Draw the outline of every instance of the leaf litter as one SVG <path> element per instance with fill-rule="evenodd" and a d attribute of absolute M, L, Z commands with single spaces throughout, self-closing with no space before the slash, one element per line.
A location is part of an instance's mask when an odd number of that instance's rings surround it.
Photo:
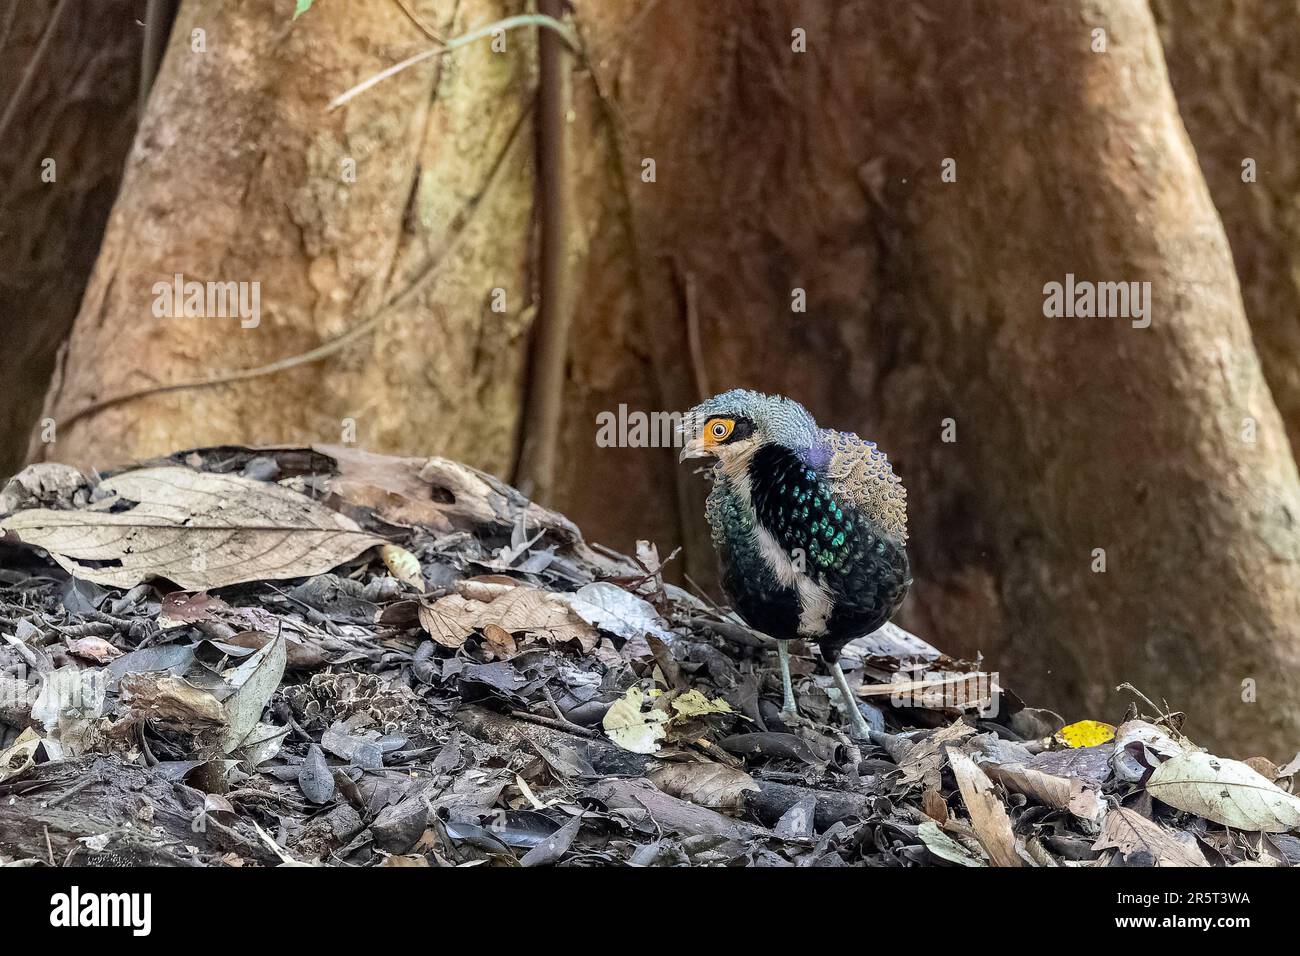
<path fill-rule="evenodd" d="M 1300 864 L 1300 800 L 1290 792 L 1300 761 L 1230 760 L 1206 753 L 1180 733 L 1180 714 L 1080 715 L 1073 723 L 1022 702 L 973 662 L 957 661 L 892 624 L 845 647 L 843 659 L 872 728 L 870 740 L 849 740 L 835 715 L 836 690 L 804 648 L 791 661 L 803 726 L 781 725 L 774 645 L 723 609 L 665 581 L 658 551 L 645 541 L 628 557 L 587 543 L 573 523 L 490 476 L 446 459 L 391 458 L 342 447 L 256 449 L 231 446 L 188 451 L 99 479 L 60 465 L 32 465 L 0 493 L 0 864 L 342 866 L 1203 866 Z"/>

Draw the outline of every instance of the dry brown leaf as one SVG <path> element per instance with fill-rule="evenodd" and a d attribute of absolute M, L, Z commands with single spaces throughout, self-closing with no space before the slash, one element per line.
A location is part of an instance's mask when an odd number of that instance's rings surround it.
<path fill-rule="evenodd" d="M 274 580 L 324 573 L 380 542 L 349 519 L 300 494 L 276 485 L 232 475 L 200 472 L 181 467 L 149 467 L 123 473 L 103 482 L 98 489 L 112 497 L 86 510 L 22 510 L 0 521 L 0 529 L 30 545 L 45 549 L 58 564 L 78 578 L 109 586 L 131 587 L 153 577 L 164 577 L 192 591 L 257 580 Z M 105 510 L 110 504 L 127 508 L 111 512 Z"/>
<path fill-rule="evenodd" d="M 226 711 L 214 695 L 179 678 L 151 673 L 131 673 L 123 676 L 120 684 L 124 701 L 137 718 L 146 717 L 197 731 L 209 726 L 223 726 L 226 720 Z"/>
<path fill-rule="evenodd" d="M 533 532 L 544 529 L 581 547 L 582 538 L 576 526 L 564 516 L 537 505 L 499 479 L 457 462 L 440 458 L 408 458 L 380 455 L 343 445 L 321 445 L 314 449 L 334 459 L 339 473 L 328 480 L 327 488 L 342 500 L 373 511 L 389 522 L 406 525 L 423 525 L 440 532 L 459 530 L 474 531 L 486 527 L 513 527 L 519 519 Z"/>
<path fill-rule="evenodd" d="M 1066 778 L 1079 778 L 1086 784 L 1101 786 L 1114 774 L 1110 761 L 1115 747 L 1109 743 L 1093 747 L 1045 751 L 1034 755 L 1025 765 L 1032 769 Z"/>
<path fill-rule="evenodd" d="M 1286 764 L 1278 768 L 1278 778 L 1285 778 L 1293 776 L 1300 772 L 1300 752 L 1296 752 L 1298 753 Z"/>
<path fill-rule="evenodd" d="M 995 866 L 1021 867 L 1025 862 L 1017 852 L 1016 841 L 1005 806 L 989 778 L 972 759 L 954 748 L 949 748 L 948 758 L 977 837 Z"/>
<path fill-rule="evenodd" d="M 4 750 L 0 750 L 0 782 L 18 777 L 34 766 L 34 756 L 42 741 L 41 737 L 30 726 L 20 734 L 14 743 Z"/>
<path fill-rule="evenodd" d="M 714 810 L 738 812 L 743 808 L 745 792 L 757 792 L 759 788 L 751 776 L 743 771 L 712 762 L 706 763 L 671 764 L 654 771 L 647 776 L 659 789 L 671 795 Z"/>
<path fill-rule="evenodd" d="M 81 472 L 69 465 L 52 462 L 38 462 L 29 465 L 5 482 L 0 492 L 0 513 L 10 513 L 27 507 L 44 506 L 71 507 L 78 492 L 88 496 L 89 482 Z"/>
<path fill-rule="evenodd" d="M 1097 825 L 1101 823 L 1108 811 L 1108 805 L 1098 790 L 1081 786 L 1078 793 L 1071 797 L 1066 808 L 1071 813 L 1079 819 Z"/>
<path fill-rule="evenodd" d="M 421 624 L 434 640 L 444 646 L 455 648 L 461 646 L 471 634 L 491 623 L 513 634 L 528 632 L 555 645 L 577 640 L 585 654 L 591 652 L 599 641 L 599 635 L 592 627 L 574 616 L 566 604 L 544 591 L 526 586 L 506 588 L 500 595 L 487 602 L 468 599 L 460 594 L 447 595 L 429 604 L 420 604 L 419 615 Z"/>
<path fill-rule="evenodd" d="M 1265 756 L 1254 756 L 1241 761 L 1269 781 L 1275 781 L 1281 776 L 1278 766 Z"/>
<path fill-rule="evenodd" d="M 1138 782 L 1156 765 L 1187 750 L 1188 744 L 1165 728 L 1136 718 L 1118 726 L 1115 736 L 1115 749 L 1112 756 L 1112 765 L 1116 776 L 1127 782 Z"/>
<path fill-rule="evenodd" d="M 1064 810 L 1072 797 L 1083 787 L 1079 781 L 1046 773 L 1018 764 L 986 765 L 982 767 L 991 778 L 1011 790 L 1022 794 L 1054 808 Z"/>
<path fill-rule="evenodd" d="M 506 660 L 518 653 L 518 646 L 512 634 L 496 624 L 489 623 L 483 626 L 483 633 L 485 645 L 492 659 Z"/>
<path fill-rule="evenodd" d="M 453 649 L 461 647 L 478 626 L 479 617 L 483 605 L 479 602 L 467 600 L 456 593 L 439 599 L 430 604 L 422 601 L 418 606 L 418 618 L 422 627 L 437 644 Z"/>
<path fill-rule="evenodd" d="M 1083 779 L 1077 777 L 1071 778 L 1051 774 L 1020 764 L 986 765 L 981 766 L 992 779 L 1009 789 L 1056 809 L 1070 812 L 1081 819 L 1094 823 L 1099 823 L 1106 808 L 1095 789 L 1085 788 Z"/>
<path fill-rule="evenodd" d="M 974 728 L 959 720 L 948 726 L 937 730 L 914 745 L 907 753 L 899 765 L 903 772 L 901 782 L 907 785 L 925 780 L 937 784 L 937 776 L 944 761 L 944 750 L 947 745 L 975 733 Z"/>
<path fill-rule="evenodd" d="M 926 787 L 922 794 L 922 808 L 927 816 L 940 823 L 946 822 L 948 818 L 948 811 L 947 804 L 939 790 L 931 787 Z"/>
<path fill-rule="evenodd" d="M 1038 867 L 1059 867 L 1064 866 L 1037 836 L 1031 836 L 1024 842 L 1025 850 L 1032 862 Z"/>
<path fill-rule="evenodd" d="M 918 830 L 918 836 L 929 851 L 942 860 L 963 866 L 972 867 L 986 866 L 987 862 L 972 853 L 964 846 L 943 832 L 937 823 L 931 820 L 920 823 Z"/>
<path fill-rule="evenodd" d="M 458 593 L 467 599 L 485 602 L 490 602 L 522 584 L 520 580 L 503 575 L 497 575 L 493 574 L 474 577 L 457 582 L 456 587 Z"/>
<path fill-rule="evenodd" d="M 122 655 L 122 651 L 102 638 L 96 637 L 88 637 L 67 641 L 68 650 L 71 655 L 100 664 L 105 664 Z"/>
<path fill-rule="evenodd" d="M 278 687 L 286 668 L 287 652 L 285 639 L 281 636 L 275 639 L 227 674 L 226 679 L 237 688 L 223 703 L 226 726 L 220 738 L 221 749 L 228 754 L 241 744 L 259 722 L 263 709 Z"/>
<path fill-rule="evenodd" d="M 159 626 L 166 630 L 188 624 L 200 624 L 210 621 L 222 622 L 240 630 L 248 630 L 276 633 L 283 628 L 301 628 L 299 623 L 290 618 L 283 618 L 261 607 L 255 606 L 232 606 L 220 597 L 206 592 L 177 591 L 163 596 L 158 619 Z"/>
<path fill-rule="evenodd" d="M 303 643 L 286 635 L 287 668 L 291 670 L 311 670 L 321 666 L 327 662 L 326 654 L 315 644 Z M 259 650 L 274 639 L 274 635 L 255 630 L 243 631 L 224 639 L 222 643 L 255 650 Z"/>
<path fill-rule="evenodd" d="M 1136 853 L 1148 853 L 1156 866 L 1189 866 L 1204 867 L 1209 865 L 1194 838 L 1187 834 L 1185 840 L 1129 808 L 1117 807 L 1106 813 L 1100 836 L 1093 846 L 1093 850 L 1115 849 L 1125 856 Z"/>
<path fill-rule="evenodd" d="M 976 672 L 928 676 L 924 679 L 905 680 L 901 679 L 881 684 L 864 684 L 857 689 L 856 694 L 861 698 L 887 697 L 904 699 L 909 707 L 924 708 L 936 710 L 985 710 L 992 702 L 993 696 L 998 690 L 996 675 L 977 671 Z"/>

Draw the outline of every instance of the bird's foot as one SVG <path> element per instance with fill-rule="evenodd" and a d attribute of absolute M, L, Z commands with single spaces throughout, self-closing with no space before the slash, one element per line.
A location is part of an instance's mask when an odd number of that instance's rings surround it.
<path fill-rule="evenodd" d="M 865 741 L 870 739 L 871 729 L 857 705 L 857 698 L 849 684 L 838 661 L 834 661 L 831 666 L 832 671 L 838 691 L 838 704 L 848 726 L 848 730 L 854 738 Z"/>
<path fill-rule="evenodd" d="M 856 705 L 855 701 L 850 700 L 842 702 L 842 710 L 847 723 L 850 734 L 855 740 L 870 741 L 871 728 Z"/>
<path fill-rule="evenodd" d="M 801 715 L 793 706 L 787 708 L 784 706 L 778 714 L 778 718 L 785 727 L 789 729 L 815 729 L 815 722 Z"/>

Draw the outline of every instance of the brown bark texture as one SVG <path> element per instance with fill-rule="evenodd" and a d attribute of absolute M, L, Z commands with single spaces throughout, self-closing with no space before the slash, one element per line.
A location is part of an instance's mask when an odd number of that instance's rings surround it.
<path fill-rule="evenodd" d="M 102 465 L 238 435 L 254 441 L 351 440 L 377 448 L 437 448 L 503 472 L 511 464 L 531 309 L 529 248 L 532 225 L 532 36 L 508 33 L 505 53 L 480 43 L 403 72 L 333 113 L 329 101 L 368 76 L 431 45 L 426 30 L 450 37 L 514 11 L 490 0 L 415 4 L 377 3 L 320 3 L 296 21 L 274 0 L 239 3 L 193 0 L 183 3 L 62 368 L 47 399 L 47 414 L 57 422 L 57 442 L 34 450 L 43 457 Z M 250 307 L 255 282 L 261 315 L 157 317 L 155 283 L 174 283 L 177 274 L 187 282 L 243 282 Z M 120 402 L 137 391 L 220 379 L 335 343 L 348 338 L 325 359 L 229 383 L 176 388 Z"/>
<path fill-rule="evenodd" d="M 0 406 L 0 472 L 8 474 L 21 465 L 28 436 L 36 422 L 58 349 L 70 329 L 92 269 L 135 130 L 143 0 L 9 0 L 0 6 L 0 249 L 0 375 L 6 399 Z"/>
<path fill-rule="evenodd" d="M 1245 306 L 1266 377 L 1288 430 L 1293 450 L 1300 450 L 1300 34 L 1296 29 L 1300 6 L 1269 0 L 1154 0 L 1152 5 L 1159 24 L 1171 80 L 1182 115 L 1231 244 Z"/>
<path fill-rule="evenodd" d="M 578 0 L 569 141 L 573 194 L 562 292 L 574 305 L 554 505 L 612 544 L 652 537 L 665 555 L 680 542 L 691 578 L 707 582 L 713 564 L 701 515 L 705 486 L 662 449 L 598 447 L 595 415 L 604 411 L 684 409 L 705 391 L 745 385 L 799 397 L 822 423 L 873 437 L 888 451 L 909 491 L 915 584 L 901 622 L 952 654 L 983 655 L 1023 697 L 1075 717 L 1122 717 L 1121 680 L 1190 713 L 1192 736 L 1209 745 L 1288 758 L 1300 739 L 1300 480 L 1248 326 L 1228 241 L 1174 101 L 1153 16 L 1143 0 L 1065 0 L 1049 3 L 774 0 L 712 3 Z M 500 473 L 517 457 L 536 262 L 533 33 L 512 30 L 506 54 L 478 43 L 394 76 L 334 113 L 324 109 L 333 94 L 430 44 L 397 4 L 318 4 L 292 24 L 270 0 L 185 3 L 48 410 L 61 429 L 45 457 L 98 465 L 209 441 L 335 440 L 352 418 L 357 442 L 380 451 L 447 454 Z M 173 276 L 262 282 L 262 321 L 154 318 L 151 286 Z M 1044 286 L 1070 276 L 1089 282 L 1150 282 L 1150 327 L 1126 318 L 1046 318 Z M 317 361 L 246 380 L 116 401 L 131 390 L 259 366 L 318 347 L 367 323 L 374 329 Z M 429 1 L 405 5 L 446 38 L 518 10 L 496 3 Z M 344 159 L 357 159 L 356 183 L 339 180 Z M 207 52 L 193 52 L 193 30 L 205 29 Z"/>
<path fill-rule="evenodd" d="M 909 490 L 916 582 L 903 622 L 952 653 L 983 654 L 1025 698 L 1059 707 L 1068 718 L 1122 715 L 1122 680 L 1191 713 L 1192 730 L 1222 745 L 1290 753 L 1300 735 L 1298 493 L 1295 465 L 1251 340 L 1228 246 L 1172 97 L 1153 20 L 1144 2 L 993 4 L 782 3 L 696 7 L 687 19 L 676 5 L 577 3 L 577 17 L 606 104 L 586 110 L 598 130 L 609 113 L 619 122 L 610 195 L 626 197 L 621 210 L 589 209 L 590 255 L 579 281 L 567 494 L 554 503 L 589 528 L 625 529 L 622 501 L 602 502 L 590 488 L 616 489 L 671 513 L 669 455 L 647 466 L 645 451 L 592 448 L 592 417 L 641 389 L 668 408 L 691 404 L 702 377 L 714 389 L 744 385 L 799 396 L 822 422 L 876 438 L 895 460 Z M 1083 281 L 1150 281 L 1153 319 L 1148 329 L 1121 318 L 1045 318 L 1043 286 L 1070 273 Z M 691 371 L 685 279 L 692 277 L 703 363 Z M 710 559 L 697 513 L 684 516 L 699 574 Z M 581 354 L 598 329 L 626 336 Z M 807 289 L 808 313 L 791 313 L 792 289 Z M 808 53 L 791 52 L 793 29 L 806 30 Z M 656 159 L 657 182 L 641 182 L 641 162 Z M 681 498 L 697 509 L 705 488 L 697 482 Z M 955 159 L 956 182 L 942 181 L 943 160 Z M 1105 52 L 1093 52 L 1097 29 L 1105 31 Z M 957 441 L 942 440 L 949 419 Z"/>

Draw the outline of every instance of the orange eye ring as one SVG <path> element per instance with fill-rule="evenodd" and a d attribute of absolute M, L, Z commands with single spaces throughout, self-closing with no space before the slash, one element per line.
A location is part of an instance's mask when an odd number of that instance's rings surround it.
<path fill-rule="evenodd" d="M 718 444 L 725 441 L 733 432 L 735 425 L 734 419 L 711 419 L 705 426 L 705 440 L 711 444 Z"/>

